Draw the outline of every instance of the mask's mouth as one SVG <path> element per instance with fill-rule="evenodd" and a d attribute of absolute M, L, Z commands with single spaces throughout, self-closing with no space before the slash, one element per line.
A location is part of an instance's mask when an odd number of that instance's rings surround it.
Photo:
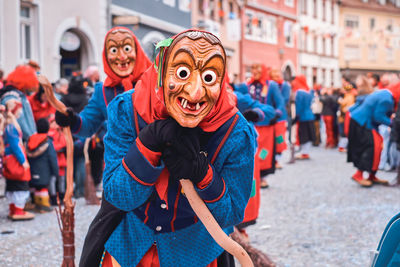
<path fill-rule="evenodd" d="M 127 60 L 123 62 L 115 63 L 115 64 L 120 71 L 127 71 L 129 68 L 131 61 L 129 60 Z"/>
<path fill-rule="evenodd" d="M 203 101 L 199 102 L 191 102 L 185 98 L 183 97 L 177 97 L 177 99 L 176 101 L 178 106 L 179 106 L 183 113 L 191 115 L 197 115 L 201 113 L 207 106 L 208 105 L 207 102 Z"/>

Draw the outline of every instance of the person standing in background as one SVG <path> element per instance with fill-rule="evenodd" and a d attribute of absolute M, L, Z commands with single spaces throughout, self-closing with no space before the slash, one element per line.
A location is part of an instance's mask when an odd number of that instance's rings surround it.
<path fill-rule="evenodd" d="M 275 167 L 278 169 L 282 169 L 282 165 L 280 163 L 281 158 L 283 153 L 287 148 L 286 137 L 287 125 L 289 117 L 287 115 L 287 110 L 289 106 L 291 88 L 290 84 L 282 79 L 281 73 L 279 69 L 275 67 L 272 67 L 269 74 L 270 75 L 269 88 L 276 86 L 279 88 L 279 91 L 283 100 L 283 106 L 278 107 L 279 99 L 272 100 L 272 103 L 276 103 L 277 105 L 275 108 L 278 108 L 282 112 L 282 116 L 278 119 L 276 124 L 274 125 L 275 137 L 276 154 L 275 159 Z"/>
<path fill-rule="evenodd" d="M 297 123 L 298 129 L 297 144 L 300 145 L 300 153 L 295 158 L 301 160 L 306 159 L 310 159 L 310 149 L 312 144 L 315 140 L 315 135 L 314 122 L 315 118 L 311 108 L 312 101 L 314 93 L 312 89 L 311 92 L 307 84 L 306 79 L 304 75 L 298 75 L 292 82 L 292 91 L 295 95 L 296 117 L 293 123 Z"/>

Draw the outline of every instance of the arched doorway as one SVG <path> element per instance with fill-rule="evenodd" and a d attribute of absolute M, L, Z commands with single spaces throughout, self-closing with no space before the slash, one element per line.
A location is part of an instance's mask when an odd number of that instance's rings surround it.
<path fill-rule="evenodd" d="M 291 70 L 289 66 L 286 66 L 286 67 L 283 73 L 284 80 L 286 80 L 286 81 L 290 80 L 293 75 Z"/>
<path fill-rule="evenodd" d="M 71 28 L 66 31 L 62 35 L 59 49 L 60 59 L 60 77 L 68 77 L 72 76 L 72 73 L 78 71 L 84 71 L 89 65 L 93 61 L 93 52 L 92 45 L 89 39 L 83 32 L 75 28 Z"/>
<path fill-rule="evenodd" d="M 291 80 L 293 76 L 294 77 L 296 75 L 295 70 L 293 63 L 289 60 L 287 60 L 283 65 L 281 69 L 283 75 L 283 79 L 287 81 Z"/>

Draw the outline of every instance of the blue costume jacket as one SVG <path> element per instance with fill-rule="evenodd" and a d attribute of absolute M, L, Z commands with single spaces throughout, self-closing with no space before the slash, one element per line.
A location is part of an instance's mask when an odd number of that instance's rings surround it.
<path fill-rule="evenodd" d="M 296 91 L 295 103 L 296 113 L 296 117 L 298 117 L 298 120 L 302 122 L 307 121 L 311 121 L 315 119 L 315 117 L 311 109 L 311 105 L 313 98 L 313 89 L 309 92 L 308 92 L 304 90 L 300 89 Z"/>
<path fill-rule="evenodd" d="M 20 126 L 23 136 L 22 135 L 23 140 L 27 141 L 32 134 L 36 133 L 36 126 L 31 106 L 28 99 L 25 94 L 17 89 L 10 85 L 2 89 L 4 91 L 1 97 L 1 105 L 6 105 L 9 100 L 14 99 L 21 102 L 22 106 L 22 112 L 21 116 L 17 120 Z"/>
<path fill-rule="evenodd" d="M 287 113 L 283 96 L 282 95 L 278 84 L 274 81 L 270 81 L 266 83 L 268 87 L 267 95 L 265 96 L 262 91 L 263 89 L 263 84 L 256 82 L 249 85 L 249 92 L 252 98 L 259 101 L 259 102 L 263 104 L 267 104 L 275 108 L 275 109 L 279 109 L 282 113 L 282 115 L 278 120 L 278 121 L 282 121 L 287 119 Z"/>
<path fill-rule="evenodd" d="M 271 106 L 266 104 L 262 104 L 258 101 L 254 100 L 247 92 L 243 93 L 242 94 L 242 90 L 238 90 L 234 92 L 237 98 L 237 107 L 242 113 L 249 109 L 251 109 L 257 112 L 262 119 L 258 122 L 255 124 L 261 126 L 265 126 L 269 125 L 271 119 L 275 117 L 276 113 L 275 109 Z M 247 85 L 246 88 L 247 90 Z"/>
<path fill-rule="evenodd" d="M 158 197 L 154 185 L 164 168 L 164 163 L 154 168 L 140 152 L 135 142 L 137 135 L 136 122 L 141 130 L 146 124 L 142 118 L 134 111 L 132 98 L 133 89 L 116 97 L 108 108 L 109 121 L 107 134 L 104 140 L 105 148 L 104 192 L 106 200 L 118 208 L 128 212 L 125 217 L 110 237 L 105 246 L 107 251 L 116 259 L 121 266 L 136 266 L 152 245 L 156 244 L 161 266 L 204 266 L 210 263 L 224 251 L 211 237 L 201 222 L 197 222 L 197 218 L 180 188 L 180 184 L 170 182 L 168 186 L 168 199 L 166 203 Z M 217 221 L 227 234 L 231 233 L 234 226 L 242 221 L 244 213 L 250 194 L 253 175 L 254 155 L 254 133 L 247 122 L 239 112 L 213 133 L 207 145 L 206 150 L 210 158 L 219 150 L 215 159 L 211 164 L 213 172 L 212 182 L 204 190 L 196 189 Z M 220 146 L 221 142 L 227 135 L 224 143 Z"/>
<path fill-rule="evenodd" d="M 4 136 L 4 140 L 5 150 L 4 154 L 7 155 L 13 154 L 21 165 L 24 164 L 25 160 L 25 156 L 19 142 L 20 138 L 20 135 L 18 131 L 14 125 L 10 123 L 6 126 Z"/>
<path fill-rule="evenodd" d="M 356 97 L 356 101 L 355 102 L 349 109 L 350 112 L 354 111 L 357 108 L 362 104 L 368 95 L 360 95 Z"/>
<path fill-rule="evenodd" d="M 394 100 L 391 92 L 386 89 L 382 90 L 376 91 L 366 97 L 363 103 L 357 108 L 353 110 L 350 114 L 352 119 L 354 119 L 360 126 L 364 126 L 368 129 L 372 130 L 373 129 L 377 130 L 380 124 L 389 125 L 392 123 L 390 117 L 393 111 L 394 107 Z"/>
<path fill-rule="evenodd" d="M 113 100 L 115 96 L 124 92 L 124 88 L 120 85 L 113 87 L 103 87 L 103 82 L 97 82 L 95 86 L 94 92 L 87 106 L 79 114 L 81 120 L 77 124 L 72 126 L 71 129 L 72 133 L 81 137 L 89 137 L 94 134 L 107 119 L 107 107 L 109 103 Z"/>
<path fill-rule="evenodd" d="M 282 84 L 277 83 L 281 93 L 284 100 L 285 105 L 287 106 L 289 102 L 290 98 L 291 88 L 290 84 L 288 82 L 284 81 L 285 82 L 281 83 Z"/>

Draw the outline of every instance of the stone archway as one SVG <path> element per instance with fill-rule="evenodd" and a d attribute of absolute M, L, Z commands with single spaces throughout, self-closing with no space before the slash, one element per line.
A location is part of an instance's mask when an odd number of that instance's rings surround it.
<path fill-rule="evenodd" d="M 63 21 L 58 27 L 56 31 L 53 46 L 54 55 L 53 68 L 53 76 L 52 74 L 54 80 L 60 78 L 63 71 L 62 64 L 66 64 L 62 57 L 67 54 L 62 54 L 61 44 L 63 36 L 66 32 L 70 32 L 78 37 L 80 41 L 79 52 L 75 52 L 75 55 L 70 54 L 70 56 L 78 57 L 79 64 L 75 64 L 81 69 L 79 70 L 84 71 L 91 64 L 99 62 L 99 52 L 95 44 L 97 43 L 92 32 L 90 27 L 83 19 L 79 19 L 71 17 Z"/>
<path fill-rule="evenodd" d="M 142 47 L 149 58 L 149 59 L 153 61 L 156 55 L 154 49 L 156 44 L 160 41 L 165 39 L 165 36 L 161 33 L 157 31 L 150 31 L 152 32 L 148 32 L 142 39 Z"/>
<path fill-rule="evenodd" d="M 295 77 L 295 71 L 294 64 L 289 60 L 287 60 L 282 66 L 281 72 L 283 73 L 283 79 L 287 81 L 289 81 L 294 75 Z"/>

